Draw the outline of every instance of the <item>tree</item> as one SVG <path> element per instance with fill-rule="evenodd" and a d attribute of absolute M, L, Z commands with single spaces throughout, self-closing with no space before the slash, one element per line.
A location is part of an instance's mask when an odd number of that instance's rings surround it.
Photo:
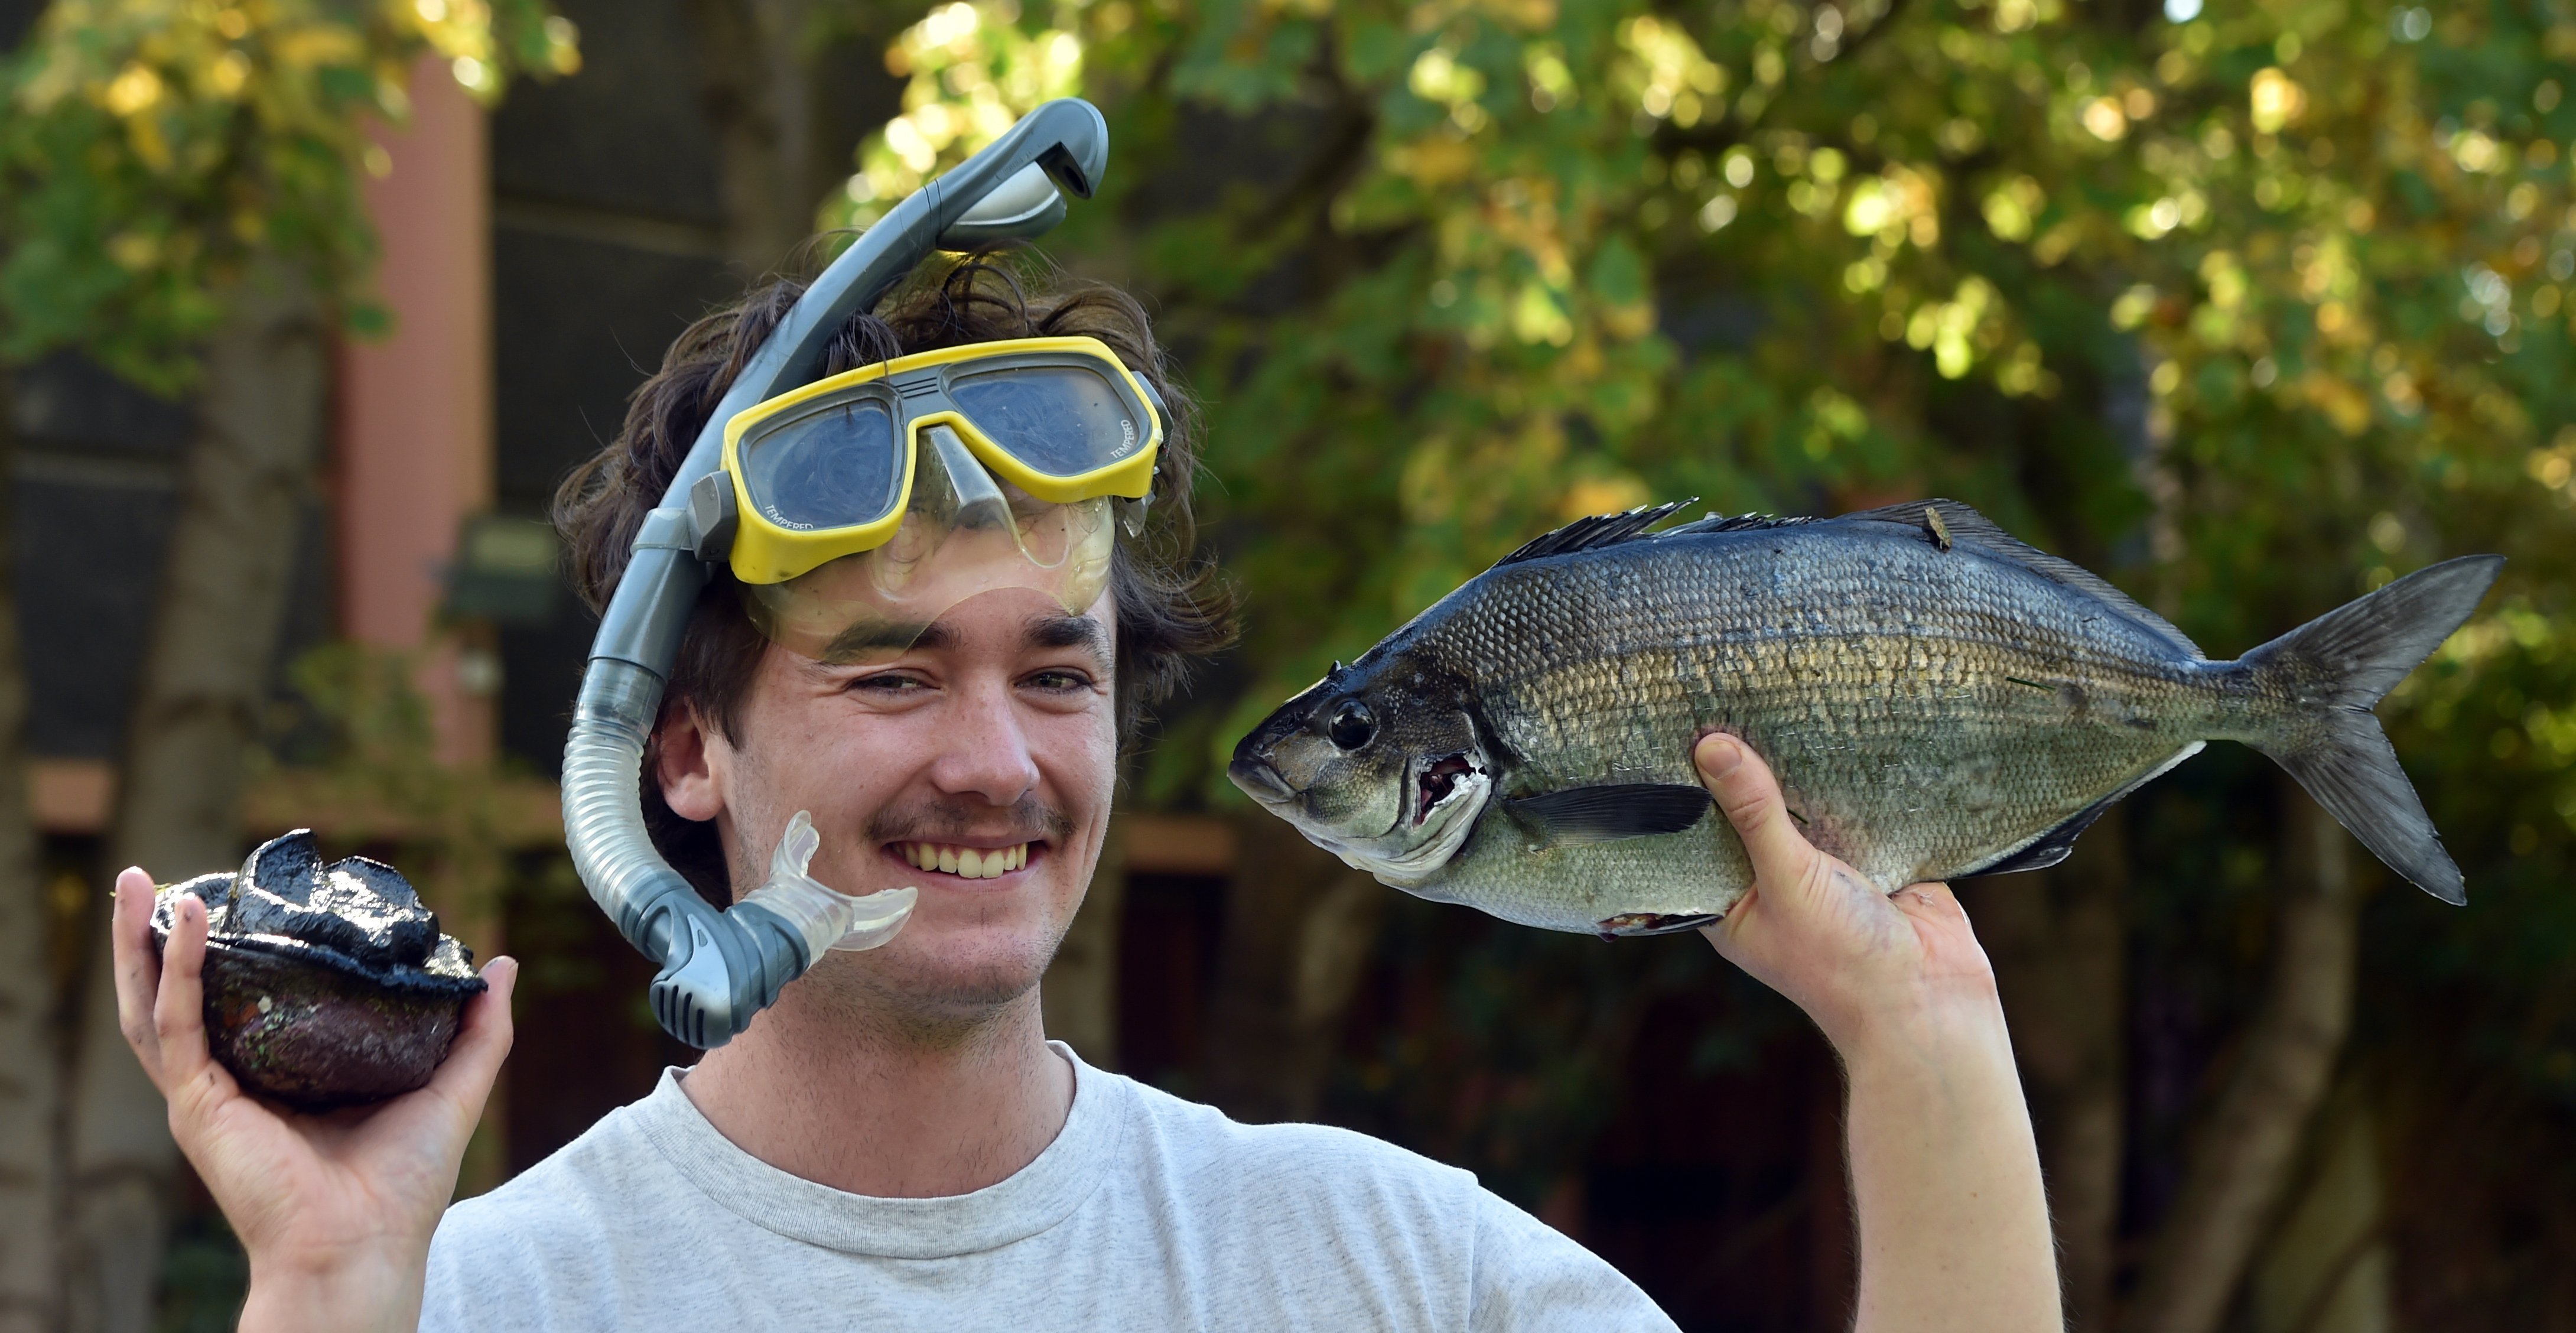
<path fill-rule="evenodd" d="M 372 240 L 355 191 L 356 172 L 390 169 L 367 124 L 403 119 L 414 61 L 434 55 L 468 92 L 490 100 L 515 72 L 567 73 L 577 67 L 573 29 L 537 0 L 425 0 L 397 7 L 309 0 L 241 7 L 130 0 L 58 0 L 5 70 L 10 111 L 0 141 L 0 356 L 19 361 L 56 348 L 77 348 L 142 386 L 195 396 L 197 423 L 123 761 L 110 844 L 114 864 L 141 863 L 174 877 L 237 857 L 242 760 L 267 693 L 298 515 L 320 457 L 329 339 L 337 326 L 364 332 L 385 322 L 363 293 Z M 41 1232 L 57 1243 L 52 1291 L 28 1294 L 31 1327 L 139 1329 L 149 1324 L 176 1162 L 158 1099 L 123 1048 L 103 946 L 88 961 L 73 1068 L 60 1085 L 70 1107 L 45 1119 L 70 1131 L 43 1148 L 71 1174 L 9 1197 L 0 1250 Z M 0 730 L 0 769 L 22 769 L 19 733 Z M 48 1050 L 13 1048 L 12 1062 L 51 1063 Z M 14 656 L 0 662 L 0 683 L 21 680 Z"/>
<path fill-rule="evenodd" d="M 2576 497 L 2569 389 L 2576 220 L 2563 148 L 2576 125 L 2555 63 L 2576 52 L 2576 18 L 2551 5 L 2381 10 L 2340 0 L 2275 0 L 2204 16 L 2197 0 L 2069 6 L 2057 0 L 1691 0 L 1687 3 L 981 3 L 944 4 L 895 42 L 888 65 L 911 78 L 903 115 L 867 144 L 835 220 L 864 221 L 1042 96 L 1078 89 L 1109 109 L 1120 153 L 1102 205 L 1077 209 L 1054 250 L 1155 295 L 1210 404 L 1208 512 L 1254 618 L 1230 692 L 1174 719 L 1142 790 L 1223 807 L 1222 752 L 1255 717 L 1532 533 L 1560 520 L 1664 496 L 1807 513 L 1947 493 L 2138 590 L 2216 652 L 2232 653 L 2436 556 L 2486 549 L 2513 556 L 2495 615 L 2458 638 L 2389 707 L 2401 746 L 2480 890 L 2467 915 L 2379 894 L 2377 911 L 2417 949 L 2378 950 L 2382 1039 L 2397 1040 L 2411 986 L 2488 996 L 2460 1009 L 2503 1051 L 2574 1038 L 2503 1025 L 2542 973 L 2460 961 L 2473 942 L 2576 939 L 2539 866 L 2569 841 L 2576 728 L 2566 719 L 2565 518 Z M 2012 920 L 2015 952 L 2070 972 L 2095 1016 L 2018 1014 L 2064 1047 L 2035 1068 L 2054 1178 L 2090 1182 L 2066 1242 L 2086 1324 L 2205 1331 L 2229 1309 L 2344 1047 L 2372 869 L 2286 785 L 2211 759 L 2137 803 L 2130 837 L 2057 874 L 1973 890 Z M 1512 1041 L 1463 1053 L 1468 1069 L 1519 1062 L 1570 1129 L 1653 972 L 1580 943 L 1490 934 L 1450 972 L 1456 1029 Z M 2119 962 L 2141 948 L 2165 972 L 2204 979 L 2234 1027 L 2192 1035 L 2202 1093 L 2185 1127 L 2122 1115 L 2123 1010 L 2141 985 Z M 2142 1151 L 2189 1164 L 2143 1235 L 2121 1235 L 2120 1164 Z M 1533 1014 L 1537 975 L 1594 1007 L 1547 1030 L 1592 1048 L 1535 1052 L 1478 1014 Z M 2568 1086 L 2499 1057 L 2480 1074 L 2545 1115 L 2576 1102 Z M 2044 1005 L 2048 979 L 2006 961 L 2015 1007 Z M 1543 1152 L 1568 1171 L 1583 1151 L 1578 1133 Z M 2266 964 L 2233 943 L 2269 939 Z"/>
<path fill-rule="evenodd" d="M 61 1082 L 51 969 L 43 926 L 49 919 L 36 834 L 29 806 L 24 756 L 28 699 L 18 639 L 12 563 L 0 554 L 0 920 L 11 926 L 0 935 L 0 1050 L 11 1053 L 7 1077 L 0 1079 L 0 1328 L 12 1333 L 49 1331 L 58 1279 L 54 1210 L 62 1197 L 54 1129 Z M 6 372 L 0 372 L 0 476 L 6 476 L 15 455 L 15 419 Z M 8 551 L 9 523 L 0 520 L 0 553 Z"/>

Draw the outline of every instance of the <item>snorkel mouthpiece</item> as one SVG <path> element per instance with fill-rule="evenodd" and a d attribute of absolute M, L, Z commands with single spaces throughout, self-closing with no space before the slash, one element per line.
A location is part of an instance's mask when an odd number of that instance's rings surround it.
<path fill-rule="evenodd" d="M 860 898 L 833 891 L 805 873 L 820 841 L 808 815 L 800 811 L 781 836 L 767 881 L 725 911 L 710 905 L 653 847 L 642 815 L 642 760 L 686 622 L 715 560 L 723 559 L 735 514 L 710 492 L 692 506 L 693 489 L 719 467 L 725 424 L 744 409 L 816 377 L 830 339 L 854 312 L 869 308 L 934 248 L 964 248 L 988 240 L 1041 234 L 1064 216 L 1064 195 L 1090 198 L 1107 163 L 1107 131 L 1098 110 L 1078 99 L 1059 99 L 1036 108 L 990 146 L 897 204 L 818 277 L 749 360 L 715 408 L 657 508 L 648 515 L 594 641 L 565 749 L 562 790 L 567 845 L 579 876 L 625 937 L 661 967 L 650 987 L 651 1008 L 666 1032 L 697 1048 L 713 1048 L 731 1039 L 826 950 L 874 948 L 892 938 L 911 912 L 918 890 L 902 888 Z M 998 522 L 1002 533 L 1020 533 L 1008 497 L 979 466 L 953 470 L 961 525 Z"/>

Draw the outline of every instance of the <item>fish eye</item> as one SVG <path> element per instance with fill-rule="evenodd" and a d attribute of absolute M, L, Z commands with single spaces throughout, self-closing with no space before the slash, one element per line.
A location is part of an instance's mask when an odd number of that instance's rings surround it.
<path fill-rule="evenodd" d="M 1340 750 L 1349 751 L 1363 747 L 1373 738 L 1376 730 L 1376 719 L 1366 704 L 1356 699 L 1347 699 L 1332 714 L 1328 729 L 1329 738 Z"/>

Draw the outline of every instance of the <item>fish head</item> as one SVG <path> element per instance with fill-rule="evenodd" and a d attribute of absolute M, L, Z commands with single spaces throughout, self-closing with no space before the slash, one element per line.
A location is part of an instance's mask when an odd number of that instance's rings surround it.
<path fill-rule="evenodd" d="M 1493 792 L 1493 777 L 1461 684 L 1424 672 L 1400 656 L 1386 661 L 1341 667 L 1287 702 L 1239 742 L 1227 772 L 1238 787 L 1320 846 L 1390 885 L 1410 888 L 1437 873 L 1461 847 Z"/>

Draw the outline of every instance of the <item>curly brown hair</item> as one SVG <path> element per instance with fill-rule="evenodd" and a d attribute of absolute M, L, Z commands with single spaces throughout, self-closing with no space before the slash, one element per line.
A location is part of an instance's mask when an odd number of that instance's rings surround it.
<path fill-rule="evenodd" d="M 1026 250 L 990 250 L 930 260 L 872 310 L 855 314 L 837 331 L 824 354 L 823 376 L 927 350 L 1006 339 L 1082 335 L 1099 339 L 1159 394 L 1169 416 L 1146 531 L 1117 545 L 1109 582 L 1116 613 L 1116 714 L 1121 735 L 1132 737 L 1143 710 L 1180 686 L 1193 662 L 1231 643 L 1235 630 L 1233 599 L 1211 563 L 1197 558 L 1190 501 L 1197 457 L 1196 406 L 1175 381 L 1139 302 L 1106 284 L 1068 279 Z M 801 279 L 781 278 L 696 321 L 672 343 L 659 369 L 635 391 L 617 437 L 563 480 L 552 513 L 568 549 L 573 585 L 594 612 L 604 608 L 626 567 L 637 530 L 662 497 L 715 406 L 741 369 L 806 288 Z M 719 564 L 693 609 L 665 690 L 664 710 L 686 707 L 732 740 L 746 692 L 767 644 L 741 609 L 735 578 Z M 715 902 L 727 902 L 725 866 L 712 826 L 681 819 L 664 804 L 649 755 L 642 786 L 648 825 L 665 856 Z"/>

